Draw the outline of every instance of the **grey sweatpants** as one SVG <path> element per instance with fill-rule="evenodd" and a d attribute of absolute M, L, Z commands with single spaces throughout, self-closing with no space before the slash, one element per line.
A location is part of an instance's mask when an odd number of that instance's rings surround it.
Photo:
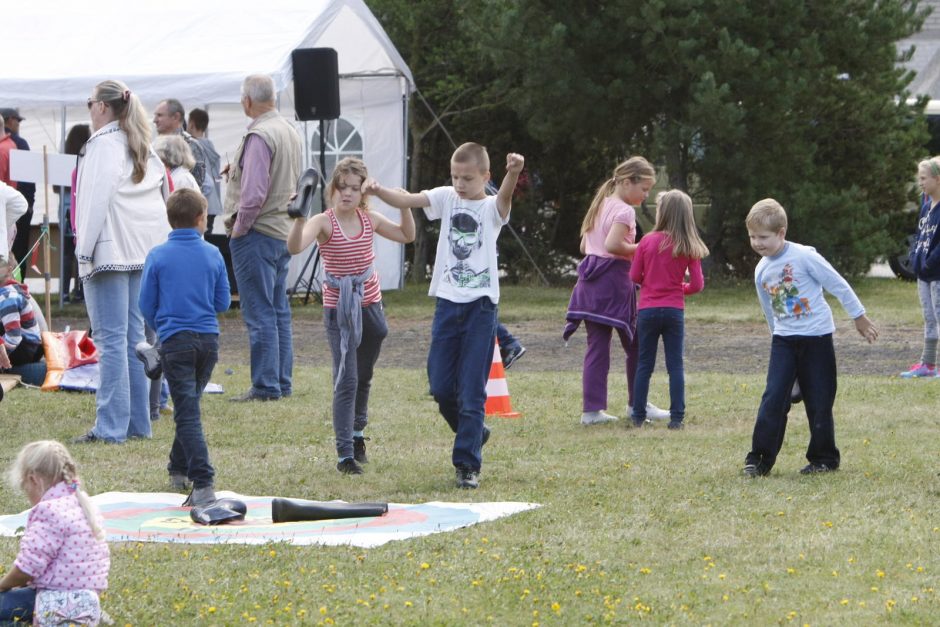
<path fill-rule="evenodd" d="M 368 423 L 368 402 L 375 363 L 378 359 L 382 343 L 388 332 L 383 306 L 380 302 L 362 308 L 362 338 L 358 349 L 350 347 L 346 356 L 344 378 L 335 389 L 332 405 L 337 454 L 340 459 L 353 457 L 353 431 L 362 431 Z M 324 308 L 324 324 L 332 355 L 334 386 L 341 359 L 340 334 L 335 308 Z"/>

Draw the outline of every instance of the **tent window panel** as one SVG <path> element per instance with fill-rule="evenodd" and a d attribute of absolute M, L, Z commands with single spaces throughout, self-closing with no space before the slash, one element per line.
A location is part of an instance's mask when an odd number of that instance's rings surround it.
<path fill-rule="evenodd" d="M 325 171 L 324 176 L 327 182 L 330 180 L 337 163 L 344 158 L 351 157 L 362 159 L 364 152 L 363 148 L 364 144 L 362 135 L 358 127 L 351 121 L 345 118 L 324 122 L 325 149 L 323 154 Z M 320 127 L 317 123 L 310 134 L 310 142 L 311 158 L 319 169 L 320 161 Z M 321 196 L 321 205 L 327 208 L 330 204 L 330 198 L 324 200 Z"/>

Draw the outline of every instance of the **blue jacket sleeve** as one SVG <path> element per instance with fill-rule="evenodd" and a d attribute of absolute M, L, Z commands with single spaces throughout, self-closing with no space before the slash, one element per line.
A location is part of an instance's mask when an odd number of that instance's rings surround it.
<path fill-rule="evenodd" d="M 141 283 L 138 301 L 139 308 L 144 319 L 150 328 L 157 330 L 155 319 L 159 303 L 159 285 L 158 274 L 155 268 L 155 262 L 152 254 L 148 254 L 145 263 L 141 279 Z"/>
<path fill-rule="evenodd" d="M 227 276 L 227 272 L 225 264 L 221 254 L 216 252 L 218 273 L 215 284 L 214 301 L 215 312 L 220 313 L 228 310 L 231 304 L 231 291 Z"/>

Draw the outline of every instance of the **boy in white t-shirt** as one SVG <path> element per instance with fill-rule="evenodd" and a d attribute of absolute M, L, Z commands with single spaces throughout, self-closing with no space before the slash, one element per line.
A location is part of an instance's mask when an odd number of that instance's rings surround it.
<path fill-rule="evenodd" d="M 482 458 L 481 447 L 488 434 L 483 424 L 488 375 L 493 355 L 499 294 L 496 240 L 503 225 L 508 222 L 513 191 L 524 165 L 523 155 L 508 153 L 506 160 L 506 173 L 496 197 L 486 195 L 485 186 L 490 177 L 488 155 L 484 146 L 466 142 L 456 149 L 451 159 L 452 186 L 440 187 L 414 194 L 385 188 L 373 180 L 367 181 L 364 189 L 396 208 L 422 207 L 430 220 L 442 220 L 429 296 L 437 297 L 428 362 L 431 392 L 438 404 L 441 413 L 455 434 L 452 458 L 459 488 L 478 488 Z"/>

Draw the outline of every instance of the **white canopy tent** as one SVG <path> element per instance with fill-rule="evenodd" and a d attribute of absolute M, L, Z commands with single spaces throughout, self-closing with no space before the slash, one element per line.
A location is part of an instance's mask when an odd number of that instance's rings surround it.
<path fill-rule="evenodd" d="M 210 114 L 209 135 L 225 162 L 233 153 L 249 121 L 238 105 L 243 77 L 256 72 L 271 75 L 279 92 L 279 109 L 287 118 L 294 119 L 291 51 L 297 48 L 324 47 L 337 49 L 340 79 L 341 119 L 327 123 L 327 177 L 338 157 L 357 156 L 363 158 L 375 178 L 387 185 L 404 186 L 406 181 L 407 101 L 413 87 L 413 76 L 383 29 L 362 0 L 270 0 L 260 3 L 237 0 L 163 0 L 159 3 L 98 0 L 94 3 L 37 0 L 6 20 L 0 50 L 4 68 L 0 80 L 0 107 L 18 107 L 24 119 L 19 132 L 35 150 L 58 151 L 70 125 L 89 121 L 85 103 L 96 83 L 111 78 L 123 80 L 151 111 L 162 98 L 178 98 L 187 110 L 203 106 Z M 404 248 L 380 237 L 375 242 L 378 271 L 383 289 L 401 287 Z M 320 148 L 319 122 L 296 123 L 305 141 L 304 165 L 318 165 Z M 290 285 L 294 283 L 307 252 L 293 259 Z M 398 213 L 373 198 L 372 206 L 398 221 Z M 37 189 L 36 215 L 43 213 L 42 191 Z"/>

